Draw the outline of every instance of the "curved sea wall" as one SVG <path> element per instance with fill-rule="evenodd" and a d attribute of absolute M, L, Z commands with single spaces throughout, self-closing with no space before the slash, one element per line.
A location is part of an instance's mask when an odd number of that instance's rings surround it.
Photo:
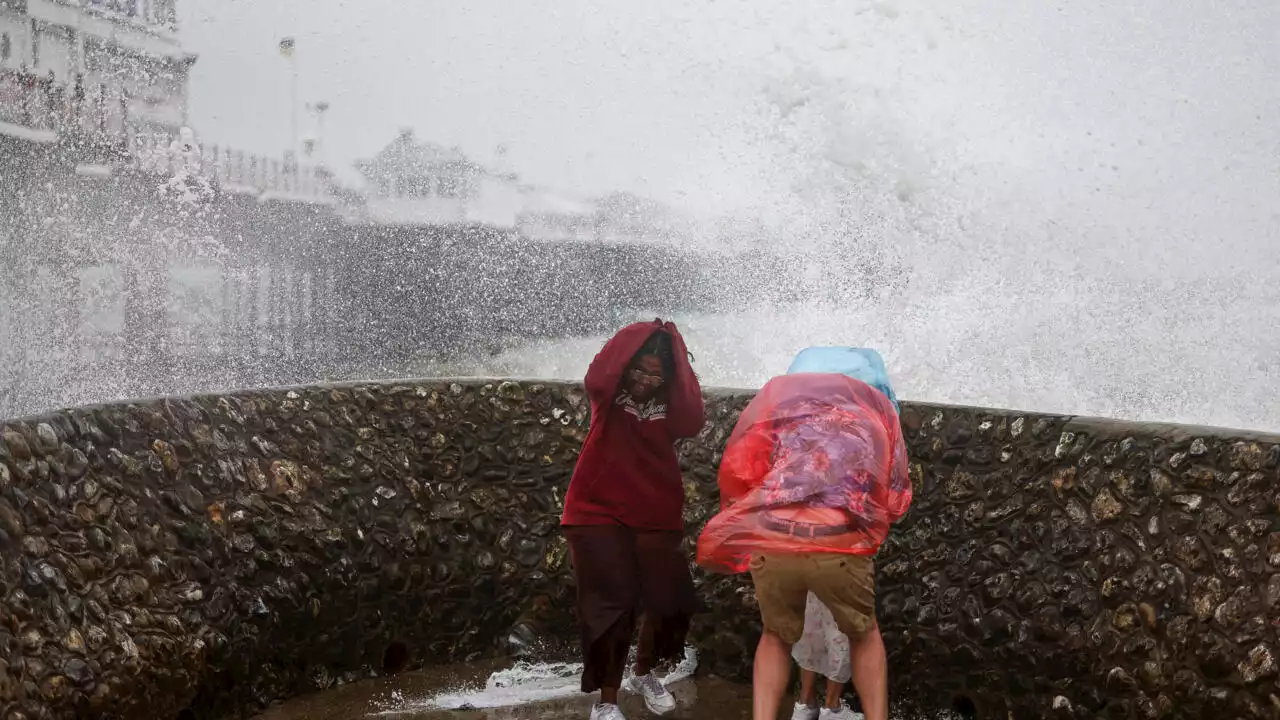
<path fill-rule="evenodd" d="M 572 575 L 556 525 L 562 495 L 588 423 L 588 404 L 577 385 L 513 381 L 424 381 L 283 389 L 75 409 L 0 425 L 0 718 L 218 718 L 245 715 L 273 700 L 407 667 L 512 651 L 509 637 L 571 638 Z M 1272 717 L 1280 701 L 1272 611 L 1280 596 L 1280 494 L 1277 490 L 1280 438 L 909 403 L 903 407 L 917 501 L 879 557 L 879 589 L 895 699 L 924 708 L 970 707 L 982 718 Z M 710 612 L 695 630 L 705 669 L 738 678 L 747 675 L 759 625 L 749 580 L 698 575 Z M 715 471 L 724 442 L 750 392 L 710 391 L 703 435 L 683 444 L 690 536 L 717 507 Z"/>

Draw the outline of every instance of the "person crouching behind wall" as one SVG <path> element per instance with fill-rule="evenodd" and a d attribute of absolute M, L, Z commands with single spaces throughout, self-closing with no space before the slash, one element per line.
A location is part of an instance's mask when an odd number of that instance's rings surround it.
<path fill-rule="evenodd" d="M 722 510 L 706 524 L 699 539 L 698 562 L 708 571 L 728 573 L 751 571 L 764 630 L 756 651 L 753 675 L 753 720 L 774 720 L 790 675 L 790 650 L 802 637 L 806 622 L 806 600 L 811 591 L 831 612 L 837 628 L 849 638 L 852 678 L 867 720 L 888 720 L 887 657 L 875 614 L 874 557 L 890 528 L 908 509 L 912 496 L 906 454 L 893 393 L 878 352 L 859 348 L 811 348 L 799 354 L 786 375 L 771 379 L 744 409 L 728 441 L 718 473 Z"/>
<path fill-rule="evenodd" d="M 813 593 L 809 591 L 805 611 L 803 636 L 792 648 L 792 656 L 802 671 L 799 697 L 792 714 L 792 720 L 854 720 L 859 717 L 842 701 L 841 692 L 851 677 L 849 638 L 838 627 L 831 612 Z M 825 701 L 819 705 L 817 695 L 817 680 L 819 676 L 826 677 Z"/>
<path fill-rule="evenodd" d="M 652 713 L 662 714 L 675 708 L 677 702 L 651 671 L 658 662 L 681 656 L 691 617 L 698 607 L 688 562 L 682 548 L 684 488 L 674 441 L 696 435 L 704 425 L 704 403 L 683 338 L 673 323 L 657 321 L 627 325 L 608 341 L 587 370 L 585 385 L 591 404 L 591 425 L 567 491 L 561 525 L 568 542 L 577 583 L 577 604 L 583 659 L 582 692 L 601 691 L 600 701 L 591 709 L 590 720 L 625 720 L 618 706 L 618 695 L 639 609 L 643 610 L 632 686 Z"/>

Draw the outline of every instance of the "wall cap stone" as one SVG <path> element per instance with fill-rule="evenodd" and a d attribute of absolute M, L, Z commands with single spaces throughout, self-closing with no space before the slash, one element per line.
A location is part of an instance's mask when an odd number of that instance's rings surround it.
<path fill-rule="evenodd" d="M 1183 441 L 1199 438 L 1274 443 L 1280 443 L 1280 431 L 1250 430 L 1216 426 L 1098 417 L 996 407 L 903 400 L 903 407 L 926 411 L 961 412 L 1006 416 L 1035 415 L 1041 419 L 1062 421 L 1065 432 L 1087 433 L 1096 437 L 1116 437 L 1137 433 L 1152 435 L 1175 441 Z M 0 419 L 0 423 L 34 422 L 59 412 L 87 410 L 130 405 L 145 405 L 167 400 L 202 399 L 310 390 L 347 390 L 375 386 L 386 387 L 449 383 L 468 385 L 481 385 L 511 382 L 582 388 L 582 383 L 574 380 L 513 376 L 443 376 L 309 383 L 292 385 L 243 388 L 187 395 L 161 396 L 128 399 L 75 407 L 53 409 L 34 415 Z M 711 386 L 703 388 L 704 397 L 720 399 L 758 392 L 759 388 Z"/>

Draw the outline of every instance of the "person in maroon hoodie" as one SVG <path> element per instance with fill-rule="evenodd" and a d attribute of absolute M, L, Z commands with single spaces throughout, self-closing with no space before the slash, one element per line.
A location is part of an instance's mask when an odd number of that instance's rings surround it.
<path fill-rule="evenodd" d="M 674 441 L 696 435 L 704 424 L 704 401 L 683 340 L 674 323 L 656 321 L 626 326 L 607 342 L 589 367 L 584 383 L 591 403 L 591 425 L 566 494 L 561 524 L 570 547 L 577 584 L 577 604 L 584 664 L 581 691 L 602 693 L 591 713 L 591 720 L 623 720 L 617 698 L 638 616 L 642 612 L 632 688 L 643 696 L 649 710 L 660 715 L 675 708 L 675 700 L 651 671 L 656 663 L 681 655 L 691 616 L 698 607 L 687 558 L 682 548 L 684 489 Z"/>

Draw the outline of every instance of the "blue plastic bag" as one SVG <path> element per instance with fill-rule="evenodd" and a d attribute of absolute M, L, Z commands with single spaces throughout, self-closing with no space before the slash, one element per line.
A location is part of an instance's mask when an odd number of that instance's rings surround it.
<path fill-rule="evenodd" d="M 900 411 L 899 403 L 890 382 L 883 358 L 876 350 L 866 348 L 844 347 L 812 347 L 804 349 L 796 356 L 788 369 L 786 374 L 811 373 L 838 373 L 865 383 L 875 388 L 887 396 L 892 403 L 896 411 Z"/>

